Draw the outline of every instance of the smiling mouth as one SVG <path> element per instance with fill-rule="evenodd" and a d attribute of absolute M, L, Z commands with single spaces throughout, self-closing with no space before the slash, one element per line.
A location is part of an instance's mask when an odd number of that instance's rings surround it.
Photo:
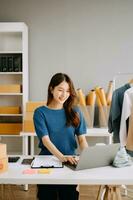
<path fill-rule="evenodd" d="M 60 101 L 65 101 L 67 99 L 65 98 L 66 99 L 59 98 Z"/>

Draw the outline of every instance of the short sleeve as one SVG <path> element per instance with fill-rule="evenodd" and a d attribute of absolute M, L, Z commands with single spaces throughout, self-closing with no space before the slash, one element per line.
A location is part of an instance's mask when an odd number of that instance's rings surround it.
<path fill-rule="evenodd" d="M 34 112 L 33 118 L 35 130 L 37 135 L 40 140 L 43 136 L 48 135 L 48 130 L 46 124 L 44 115 L 42 111 L 38 109 L 37 108 Z"/>
<path fill-rule="evenodd" d="M 80 118 L 80 122 L 78 126 L 77 128 L 76 126 L 75 133 L 77 136 L 84 134 L 86 134 L 87 130 L 87 128 L 85 120 L 81 111 L 79 110 L 81 109 L 76 109 L 76 112 L 78 112 Z"/>

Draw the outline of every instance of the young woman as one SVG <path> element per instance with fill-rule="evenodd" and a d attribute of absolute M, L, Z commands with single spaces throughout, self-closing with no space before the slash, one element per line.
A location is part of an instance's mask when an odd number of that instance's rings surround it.
<path fill-rule="evenodd" d="M 79 109 L 75 107 L 76 93 L 72 82 L 68 75 L 61 73 L 56 73 L 52 78 L 49 84 L 48 89 L 47 105 L 39 107 L 35 110 L 33 120 L 34 118 L 34 124 L 36 133 L 39 139 L 39 146 L 41 149 L 40 155 L 49 155 L 54 154 L 60 161 L 64 162 L 68 161 L 73 164 L 77 162 L 73 156 L 77 147 L 75 135 L 77 136 L 79 145 L 81 150 L 88 146 L 85 137 L 86 129 L 86 125 L 83 117 Z M 76 190 L 76 185 L 38 185 L 38 193 L 37 195 L 39 200 L 78 200 L 78 193 Z"/>

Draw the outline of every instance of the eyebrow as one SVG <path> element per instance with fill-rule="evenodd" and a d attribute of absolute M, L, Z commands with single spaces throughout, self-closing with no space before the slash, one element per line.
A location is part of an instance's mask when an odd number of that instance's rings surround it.
<path fill-rule="evenodd" d="M 63 89 L 64 91 L 64 88 L 60 86 L 59 85 L 58 89 Z M 70 91 L 70 88 L 68 88 L 67 91 Z"/>

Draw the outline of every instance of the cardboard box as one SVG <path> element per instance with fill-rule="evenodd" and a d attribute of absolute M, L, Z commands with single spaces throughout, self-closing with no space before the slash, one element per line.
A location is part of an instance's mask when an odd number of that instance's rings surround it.
<path fill-rule="evenodd" d="M 31 101 L 32 102 L 27 102 L 26 105 L 26 112 L 34 112 L 35 109 L 40 106 L 46 105 L 46 101 L 33 102 Z"/>
<path fill-rule="evenodd" d="M 4 144 L 0 143 L 0 159 L 1 159 L 7 156 L 7 151 L 6 144 Z"/>
<path fill-rule="evenodd" d="M 8 169 L 8 157 L 7 156 L 5 157 L 0 159 L 0 173 L 6 172 Z"/>
<path fill-rule="evenodd" d="M 26 112 L 24 116 L 24 120 L 31 121 L 33 120 L 33 116 L 34 112 Z"/>
<path fill-rule="evenodd" d="M 35 132 L 34 128 L 33 117 L 33 112 L 26 112 L 24 116 L 23 130 L 25 132 Z"/>
<path fill-rule="evenodd" d="M 12 84 L 8 85 L 0 85 L 0 93 L 21 93 L 21 85 L 17 84 Z"/>
<path fill-rule="evenodd" d="M 9 135 L 7 134 L 12 135 L 18 135 L 22 130 L 22 123 L 0 123 L 0 134 L 4 135 L 2 134 Z"/>
<path fill-rule="evenodd" d="M 21 112 L 21 110 L 19 106 L 0 106 L 0 114 L 20 114 Z"/>
<path fill-rule="evenodd" d="M 26 112 L 24 116 L 23 131 L 26 132 L 33 132 L 34 134 L 35 130 L 34 127 L 33 118 L 34 110 L 38 107 L 45 105 L 46 105 L 46 101 L 42 101 L 34 102 L 30 101 L 32 102 L 27 102 L 26 105 Z"/>
<path fill-rule="evenodd" d="M 23 127 L 23 131 L 26 132 L 33 132 L 34 133 L 35 132 L 33 120 L 24 120 Z"/>

